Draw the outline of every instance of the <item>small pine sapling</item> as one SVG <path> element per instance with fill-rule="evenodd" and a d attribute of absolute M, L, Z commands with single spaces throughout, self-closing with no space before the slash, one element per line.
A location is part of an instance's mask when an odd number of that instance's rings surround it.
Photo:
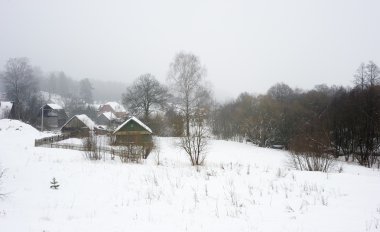
<path fill-rule="evenodd" d="M 56 189 L 54 190 L 58 189 L 59 185 L 60 186 L 56 180 L 56 179 L 54 176 L 51 182 L 50 181 L 51 185 L 50 188 L 52 189 Z"/>

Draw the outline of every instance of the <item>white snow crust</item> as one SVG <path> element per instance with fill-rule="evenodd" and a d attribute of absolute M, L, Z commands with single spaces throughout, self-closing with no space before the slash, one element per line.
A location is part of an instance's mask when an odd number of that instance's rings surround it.
<path fill-rule="evenodd" d="M 39 132 L 29 125 L 13 120 L 0 120 L 0 165 L 5 170 L 0 187 L 0 192 L 8 194 L 0 202 L 0 231 L 28 231 L 32 232 L 51 231 L 69 232 L 76 231 L 113 231 L 240 231 L 337 232 L 379 231 L 380 209 L 380 170 L 365 168 L 352 163 L 338 163 L 336 170 L 342 166 L 343 172 L 334 171 L 330 173 L 294 171 L 286 166 L 288 152 L 256 147 L 255 145 L 228 141 L 211 140 L 205 166 L 196 168 L 191 166 L 185 154 L 175 145 L 178 141 L 174 138 L 156 138 L 162 165 L 156 166 L 157 154 L 154 150 L 143 164 L 122 164 L 118 158 L 112 159 L 108 156 L 103 160 L 93 161 L 85 159 L 82 152 L 70 150 L 34 147 L 34 139 L 49 135 Z M 50 182 L 54 176 L 61 186 L 56 190 L 50 189 Z"/>

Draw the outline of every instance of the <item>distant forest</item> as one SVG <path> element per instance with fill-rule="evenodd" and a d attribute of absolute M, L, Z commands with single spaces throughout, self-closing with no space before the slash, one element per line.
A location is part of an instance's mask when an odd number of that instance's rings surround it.
<path fill-rule="evenodd" d="M 38 75 L 38 81 L 40 90 L 60 95 L 64 97 L 74 97 L 80 95 L 80 80 L 76 80 L 68 76 L 63 72 L 53 72 L 47 75 Z M 112 101 L 120 101 L 122 93 L 125 91 L 127 85 L 121 82 L 105 81 L 102 80 L 88 79 L 91 86 L 92 92 L 92 100 L 97 102 Z"/>

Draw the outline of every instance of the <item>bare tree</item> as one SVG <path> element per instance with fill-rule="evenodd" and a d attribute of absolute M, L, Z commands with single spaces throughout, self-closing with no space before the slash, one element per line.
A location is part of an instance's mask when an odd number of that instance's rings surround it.
<path fill-rule="evenodd" d="M 287 84 L 283 83 L 278 83 L 269 88 L 268 92 L 267 90 L 267 95 L 271 96 L 272 98 L 281 102 L 285 102 L 284 101 L 289 99 L 293 94 L 294 92 Z"/>
<path fill-rule="evenodd" d="M 167 101 L 168 97 L 168 91 L 166 87 L 159 83 L 154 76 L 148 73 L 140 76 L 135 81 L 132 85 L 128 87 L 126 93 L 122 97 L 123 104 L 127 106 L 132 113 L 143 116 L 145 120 L 148 120 L 151 113 L 153 107 L 164 107 Z"/>
<path fill-rule="evenodd" d="M 202 65 L 198 57 L 191 53 L 180 52 L 175 56 L 174 60 L 170 65 L 170 69 L 168 75 L 168 80 L 172 83 L 173 89 L 177 98 L 179 99 L 179 103 L 180 109 L 183 113 L 185 118 L 186 128 L 186 135 L 189 136 L 190 132 L 190 125 L 191 117 L 194 112 L 194 105 L 198 103 L 199 95 L 197 94 L 199 89 L 202 84 L 203 78 L 205 74 L 205 69 Z"/>
<path fill-rule="evenodd" d="M 180 147 L 184 149 L 189 158 L 190 161 L 193 166 L 203 165 L 206 157 L 206 151 L 208 144 L 209 139 L 208 136 L 208 131 L 205 125 L 204 120 L 204 116 L 201 112 L 197 112 L 195 117 L 191 121 L 190 133 L 182 137 L 180 141 Z"/>
<path fill-rule="evenodd" d="M 33 74 L 33 70 L 30 64 L 28 59 L 24 57 L 25 58 L 10 58 L 7 62 L 5 66 L 5 71 L 3 75 L 2 80 L 4 84 L 7 96 L 14 104 L 15 109 L 15 113 L 14 117 L 18 119 L 22 119 L 23 115 L 22 114 L 23 108 L 25 104 L 31 97 L 35 92 L 37 88 L 37 82 Z"/>
<path fill-rule="evenodd" d="M 379 84 L 380 74 L 380 70 L 378 66 L 372 61 L 368 61 L 370 62 L 365 66 L 366 68 L 366 78 L 368 85 L 372 87 L 378 84 Z"/>
<path fill-rule="evenodd" d="M 354 75 L 354 82 L 356 86 L 360 86 L 361 90 L 364 90 L 366 83 L 366 67 L 364 63 L 361 63 L 356 72 Z"/>
<path fill-rule="evenodd" d="M 366 88 L 375 86 L 375 85 L 379 84 L 380 78 L 380 70 L 378 66 L 372 61 L 369 61 L 368 64 L 361 63 L 356 72 L 354 75 L 355 79 L 354 80 L 355 85 L 360 87 L 362 91 Z"/>

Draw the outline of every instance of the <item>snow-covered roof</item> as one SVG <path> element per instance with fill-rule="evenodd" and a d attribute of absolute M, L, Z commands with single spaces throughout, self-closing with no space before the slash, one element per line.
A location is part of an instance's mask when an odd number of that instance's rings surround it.
<path fill-rule="evenodd" d="M 108 105 L 116 112 L 126 112 L 125 108 L 120 104 L 117 102 L 108 102 L 103 105 Z"/>
<path fill-rule="evenodd" d="M 63 108 L 63 107 L 57 104 L 52 103 L 48 103 L 50 104 L 47 104 L 41 107 L 40 109 L 42 109 L 42 107 L 49 106 L 51 109 L 56 110 L 62 110 Z"/>
<path fill-rule="evenodd" d="M 151 133 L 153 133 L 151 129 L 138 119 L 136 117 L 132 116 L 118 127 L 116 129 L 113 133 L 115 133 L 119 130 L 130 121 L 132 120 L 139 124 L 141 126 L 145 129 Z"/>
<path fill-rule="evenodd" d="M 66 122 L 62 127 L 62 128 L 66 126 L 72 119 L 76 118 L 84 123 L 90 130 L 95 130 L 93 129 L 97 126 L 96 125 L 87 115 L 83 114 L 79 115 L 75 115 Z"/>
<path fill-rule="evenodd" d="M 86 125 L 89 129 L 93 130 L 96 126 L 96 125 L 87 115 L 83 114 L 79 115 L 76 115 L 76 117 Z"/>
<path fill-rule="evenodd" d="M 117 119 L 117 116 L 111 112 L 103 112 L 105 113 L 101 113 L 109 120 Z"/>
<path fill-rule="evenodd" d="M 52 104 L 47 104 L 49 107 L 55 110 L 59 110 L 63 109 L 60 105 L 51 103 Z"/>

